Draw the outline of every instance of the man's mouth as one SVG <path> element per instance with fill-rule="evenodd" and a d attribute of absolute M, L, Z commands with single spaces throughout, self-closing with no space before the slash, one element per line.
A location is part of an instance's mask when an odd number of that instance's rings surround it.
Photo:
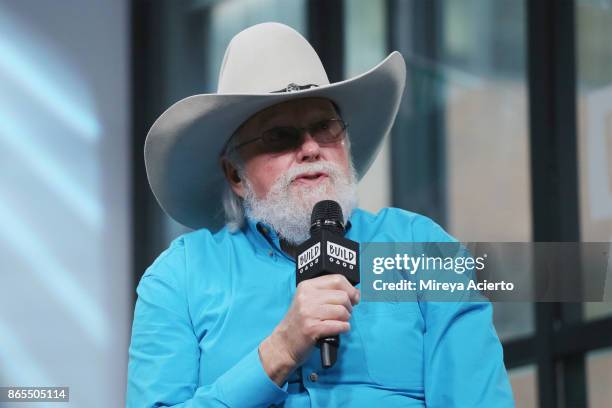
<path fill-rule="evenodd" d="M 315 185 L 329 177 L 327 173 L 323 172 L 307 172 L 297 175 L 292 181 L 292 183 L 304 184 L 307 185 Z"/>

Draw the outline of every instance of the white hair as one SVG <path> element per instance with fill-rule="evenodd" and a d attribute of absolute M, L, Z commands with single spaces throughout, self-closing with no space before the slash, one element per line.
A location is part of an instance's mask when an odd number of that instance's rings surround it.
<path fill-rule="evenodd" d="M 228 179 L 226 177 L 222 201 L 225 217 L 226 224 L 230 232 L 234 233 L 241 229 L 245 222 L 245 211 L 242 197 L 234 192 Z M 241 179 L 245 179 L 244 163 L 239 153 L 234 149 L 238 142 L 238 130 L 230 138 L 224 150 L 229 153 L 224 155 L 224 159 L 237 170 L 238 175 Z"/>
<path fill-rule="evenodd" d="M 228 181 L 224 188 L 222 200 L 226 223 L 229 231 L 233 233 L 238 231 L 243 227 L 245 220 L 245 214 L 243 204 L 243 199 L 234 192 Z"/>

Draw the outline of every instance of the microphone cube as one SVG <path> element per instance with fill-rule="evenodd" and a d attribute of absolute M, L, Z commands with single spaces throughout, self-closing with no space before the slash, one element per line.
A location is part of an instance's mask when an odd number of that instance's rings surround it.
<path fill-rule="evenodd" d="M 342 274 L 354 285 L 358 284 L 360 280 L 359 269 L 359 244 L 327 229 L 323 229 L 313 234 L 309 240 L 307 240 L 298 246 L 296 261 L 296 285 L 305 280 L 328 274 Z"/>

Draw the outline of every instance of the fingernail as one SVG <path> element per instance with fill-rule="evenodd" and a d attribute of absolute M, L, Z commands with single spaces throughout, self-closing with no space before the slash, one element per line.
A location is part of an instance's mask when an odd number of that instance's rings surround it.
<path fill-rule="evenodd" d="M 360 299 L 360 291 L 361 290 L 357 289 L 356 302 L 359 303 Z"/>

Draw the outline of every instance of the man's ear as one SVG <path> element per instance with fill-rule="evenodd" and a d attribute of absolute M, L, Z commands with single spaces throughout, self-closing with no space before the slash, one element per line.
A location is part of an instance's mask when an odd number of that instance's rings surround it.
<path fill-rule="evenodd" d="M 236 166 L 226 159 L 222 159 L 221 164 L 224 174 L 230 185 L 233 191 L 240 197 L 244 197 L 245 193 L 245 186 Z"/>

